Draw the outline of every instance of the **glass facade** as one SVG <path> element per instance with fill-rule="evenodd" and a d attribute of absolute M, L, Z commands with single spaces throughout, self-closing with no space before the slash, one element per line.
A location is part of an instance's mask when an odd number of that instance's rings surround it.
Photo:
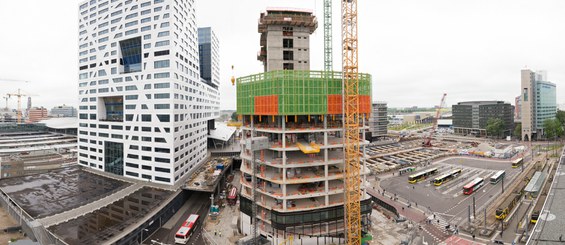
<path fill-rule="evenodd" d="M 535 124 L 538 129 L 543 129 L 543 125 L 545 120 L 550 119 L 554 119 L 556 115 L 557 110 L 556 97 L 556 85 L 552 83 L 543 81 L 536 81 L 535 91 L 536 95 L 536 105 L 535 110 L 536 118 Z"/>
<path fill-rule="evenodd" d="M 344 212 L 343 205 L 336 206 L 308 211 L 294 212 L 283 212 L 271 211 L 271 226 L 276 229 L 284 230 L 288 227 L 316 224 L 339 220 L 343 220 L 344 216 Z M 242 196 L 240 196 L 240 211 L 250 216 L 252 215 L 252 201 Z M 370 214 L 372 210 L 371 199 L 361 200 L 361 212 L 363 215 Z"/>
<path fill-rule="evenodd" d="M 107 172 L 119 175 L 123 175 L 124 169 L 124 150 L 123 143 L 112 142 L 108 141 L 104 141 L 104 162 L 105 172 Z"/>
<path fill-rule="evenodd" d="M 124 73 L 138 72 L 141 71 L 141 37 L 129 39 L 120 41 L 120 45 L 122 57 L 121 61 L 124 67 Z"/>

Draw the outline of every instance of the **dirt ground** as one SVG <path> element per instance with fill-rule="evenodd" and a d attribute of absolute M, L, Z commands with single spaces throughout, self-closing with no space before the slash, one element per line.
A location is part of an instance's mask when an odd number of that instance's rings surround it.
<path fill-rule="evenodd" d="M 406 226 L 407 223 L 396 223 L 389 219 L 379 211 L 373 210 L 371 215 L 372 227 L 371 231 L 374 238 L 378 238 L 379 239 L 373 240 L 371 244 L 387 245 L 394 244 L 400 244 L 401 240 L 405 240 L 409 237 L 405 234 L 407 233 Z"/>
<path fill-rule="evenodd" d="M 6 245 L 12 239 L 16 239 L 16 240 L 24 238 L 23 234 L 18 232 L 14 233 L 4 233 L 3 230 L 5 228 L 15 226 L 17 225 L 17 222 L 11 218 L 8 214 L 4 209 L 0 208 L 0 245 Z"/>

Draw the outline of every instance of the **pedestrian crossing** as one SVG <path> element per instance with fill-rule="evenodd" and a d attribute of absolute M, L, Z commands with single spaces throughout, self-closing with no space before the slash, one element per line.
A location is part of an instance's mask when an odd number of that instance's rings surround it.
<path fill-rule="evenodd" d="M 426 219 L 434 226 L 446 234 L 448 234 L 446 231 L 446 226 L 450 224 L 440 215 L 434 214 L 431 215 Z"/>

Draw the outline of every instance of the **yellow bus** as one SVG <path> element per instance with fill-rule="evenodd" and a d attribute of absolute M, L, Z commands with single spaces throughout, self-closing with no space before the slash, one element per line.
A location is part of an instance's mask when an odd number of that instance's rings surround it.
<path fill-rule="evenodd" d="M 461 173 L 462 169 L 455 169 L 434 179 L 434 184 L 435 186 L 439 186 L 448 181 L 456 177 Z"/>
<path fill-rule="evenodd" d="M 414 184 L 420 181 L 425 179 L 429 176 L 436 174 L 438 170 L 436 169 L 438 168 L 432 168 L 427 170 L 408 176 L 408 182 L 412 184 Z"/>
<path fill-rule="evenodd" d="M 519 158 L 513 161 L 512 162 L 512 168 L 516 168 L 522 165 L 523 163 L 523 158 Z"/>

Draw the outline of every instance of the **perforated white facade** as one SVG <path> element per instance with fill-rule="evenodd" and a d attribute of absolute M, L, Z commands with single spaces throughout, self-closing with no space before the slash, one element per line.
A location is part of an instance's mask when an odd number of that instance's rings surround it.
<path fill-rule="evenodd" d="M 79 164 L 103 171 L 138 179 L 143 179 L 171 185 L 182 179 L 206 159 L 207 121 L 219 117 L 219 91 L 201 81 L 199 71 L 198 36 L 194 0 L 90 0 L 79 3 L 79 52 L 78 56 L 79 106 Z"/>

